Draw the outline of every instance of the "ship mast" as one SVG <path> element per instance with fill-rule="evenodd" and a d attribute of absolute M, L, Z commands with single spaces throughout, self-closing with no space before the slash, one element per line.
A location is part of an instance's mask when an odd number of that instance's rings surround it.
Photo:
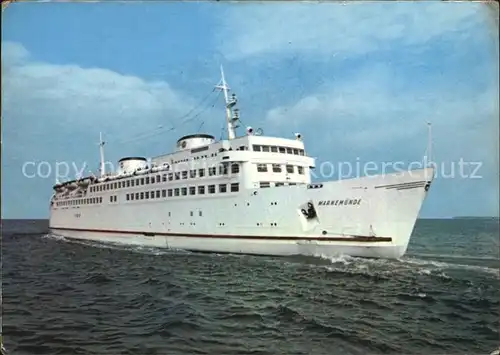
<path fill-rule="evenodd" d="M 104 145 L 105 143 L 102 138 L 102 132 L 100 132 L 100 144 L 99 142 L 100 150 L 100 173 L 101 177 L 104 177 L 105 175 L 105 170 L 104 151 Z"/>
<path fill-rule="evenodd" d="M 237 122 L 239 119 L 239 111 L 236 107 L 233 112 L 233 108 L 236 104 L 238 102 L 234 93 L 230 98 L 228 94 L 230 89 L 226 83 L 223 68 L 221 64 L 221 79 L 220 83 L 216 87 L 224 92 L 224 94 L 226 105 L 226 116 L 228 132 L 228 139 L 230 140 L 236 138 L 235 130 L 238 126 Z"/>

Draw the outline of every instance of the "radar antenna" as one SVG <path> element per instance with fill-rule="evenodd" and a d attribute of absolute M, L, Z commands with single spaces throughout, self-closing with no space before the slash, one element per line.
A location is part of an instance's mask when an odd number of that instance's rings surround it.
<path fill-rule="evenodd" d="M 226 116 L 228 131 L 228 140 L 234 139 L 236 135 L 234 130 L 239 127 L 238 123 L 239 119 L 239 109 L 235 108 L 233 111 L 233 107 L 236 105 L 237 101 L 235 94 L 232 94 L 230 98 L 228 94 L 230 90 L 226 82 L 222 65 L 221 66 L 221 80 L 219 84 L 215 87 L 224 92 L 224 94 L 226 105 Z"/>

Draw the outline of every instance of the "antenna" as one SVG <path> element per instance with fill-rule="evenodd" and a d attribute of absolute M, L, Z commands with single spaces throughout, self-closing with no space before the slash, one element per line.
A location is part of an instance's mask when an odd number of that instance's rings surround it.
<path fill-rule="evenodd" d="M 100 132 L 100 144 L 99 142 L 100 150 L 100 160 L 101 158 L 100 167 L 100 173 L 101 177 L 104 177 L 105 175 L 105 170 L 104 151 L 104 145 L 105 143 L 102 138 L 102 132 Z"/>
<path fill-rule="evenodd" d="M 428 146 L 427 151 L 428 159 L 429 163 L 431 163 L 432 155 L 432 127 L 431 122 L 427 122 L 428 128 Z"/>
<path fill-rule="evenodd" d="M 235 128 L 238 128 L 237 122 L 239 119 L 239 109 L 233 109 L 237 102 L 236 96 L 233 94 L 231 98 L 227 95 L 230 89 L 226 83 L 222 64 L 220 68 L 221 72 L 221 79 L 220 83 L 216 87 L 224 92 L 224 94 L 226 105 L 226 116 L 228 131 L 228 139 L 230 140 L 235 138 Z"/>

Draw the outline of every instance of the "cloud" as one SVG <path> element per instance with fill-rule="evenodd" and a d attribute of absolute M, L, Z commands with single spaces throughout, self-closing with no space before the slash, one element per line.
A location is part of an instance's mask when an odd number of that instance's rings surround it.
<path fill-rule="evenodd" d="M 317 60 L 329 60 L 333 56 L 362 56 L 374 51 L 391 48 L 392 45 L 414 46 L 413 50 L 429 41 L 439 38 L 449 33 L 459 32 L 466 37 L 471 36 L 470 29 L 478 18 L 477 13 L 482 10 L 481 4 L 432 2 L 383 2 L 375 3 L 357 2 L 309 4 L 305 2 L 284 5 L 274 3 L 254 5 L 250 4 L 241 4 L 230 6 L 221 19 L 224 28 L 219 39 L 220 49 L 229 60 L 238 60 L 265 55 L 273 55 L 278 56 L 300 54 L 308 55 Z"/>

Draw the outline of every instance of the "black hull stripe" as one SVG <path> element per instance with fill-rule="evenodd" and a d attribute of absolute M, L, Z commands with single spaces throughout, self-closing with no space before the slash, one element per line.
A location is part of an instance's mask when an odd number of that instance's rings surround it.
<path fill-rule="evenodd" d="M 425 181 L 419 181 L 404 183 L 396 184 L 384 185 L 380 185 L 375 187 L 376 189 L 381 188 L 387 188 L 387 189 L 404 187 L 409 186 L 423 186 L 428 182 L 424 180 Z"/>
<path fill-rule="evenodd" d="M 268 240 L 294 240 L 298 241 L 303 240 L 328 241 L 355 242 L 391 242 L 393 238 L 387 237 L 352 236 L 348 237 L 330 237 L 324 236 L 310 237 L 288 236 L 268 236 L 236 235 L 195 234 L 183 233 L 148 232 L 140 231 L 113 230 L 93 229 L 54 227 L 50 227 L 50 230 L 55 232 L 60 231 L 90 232 L 97 233 L 122 234 L 128 234 L 148 236 L 150 237 L 157 236 L 183 237 L 192 238 L 202 238 L 237 239 Z"/>

